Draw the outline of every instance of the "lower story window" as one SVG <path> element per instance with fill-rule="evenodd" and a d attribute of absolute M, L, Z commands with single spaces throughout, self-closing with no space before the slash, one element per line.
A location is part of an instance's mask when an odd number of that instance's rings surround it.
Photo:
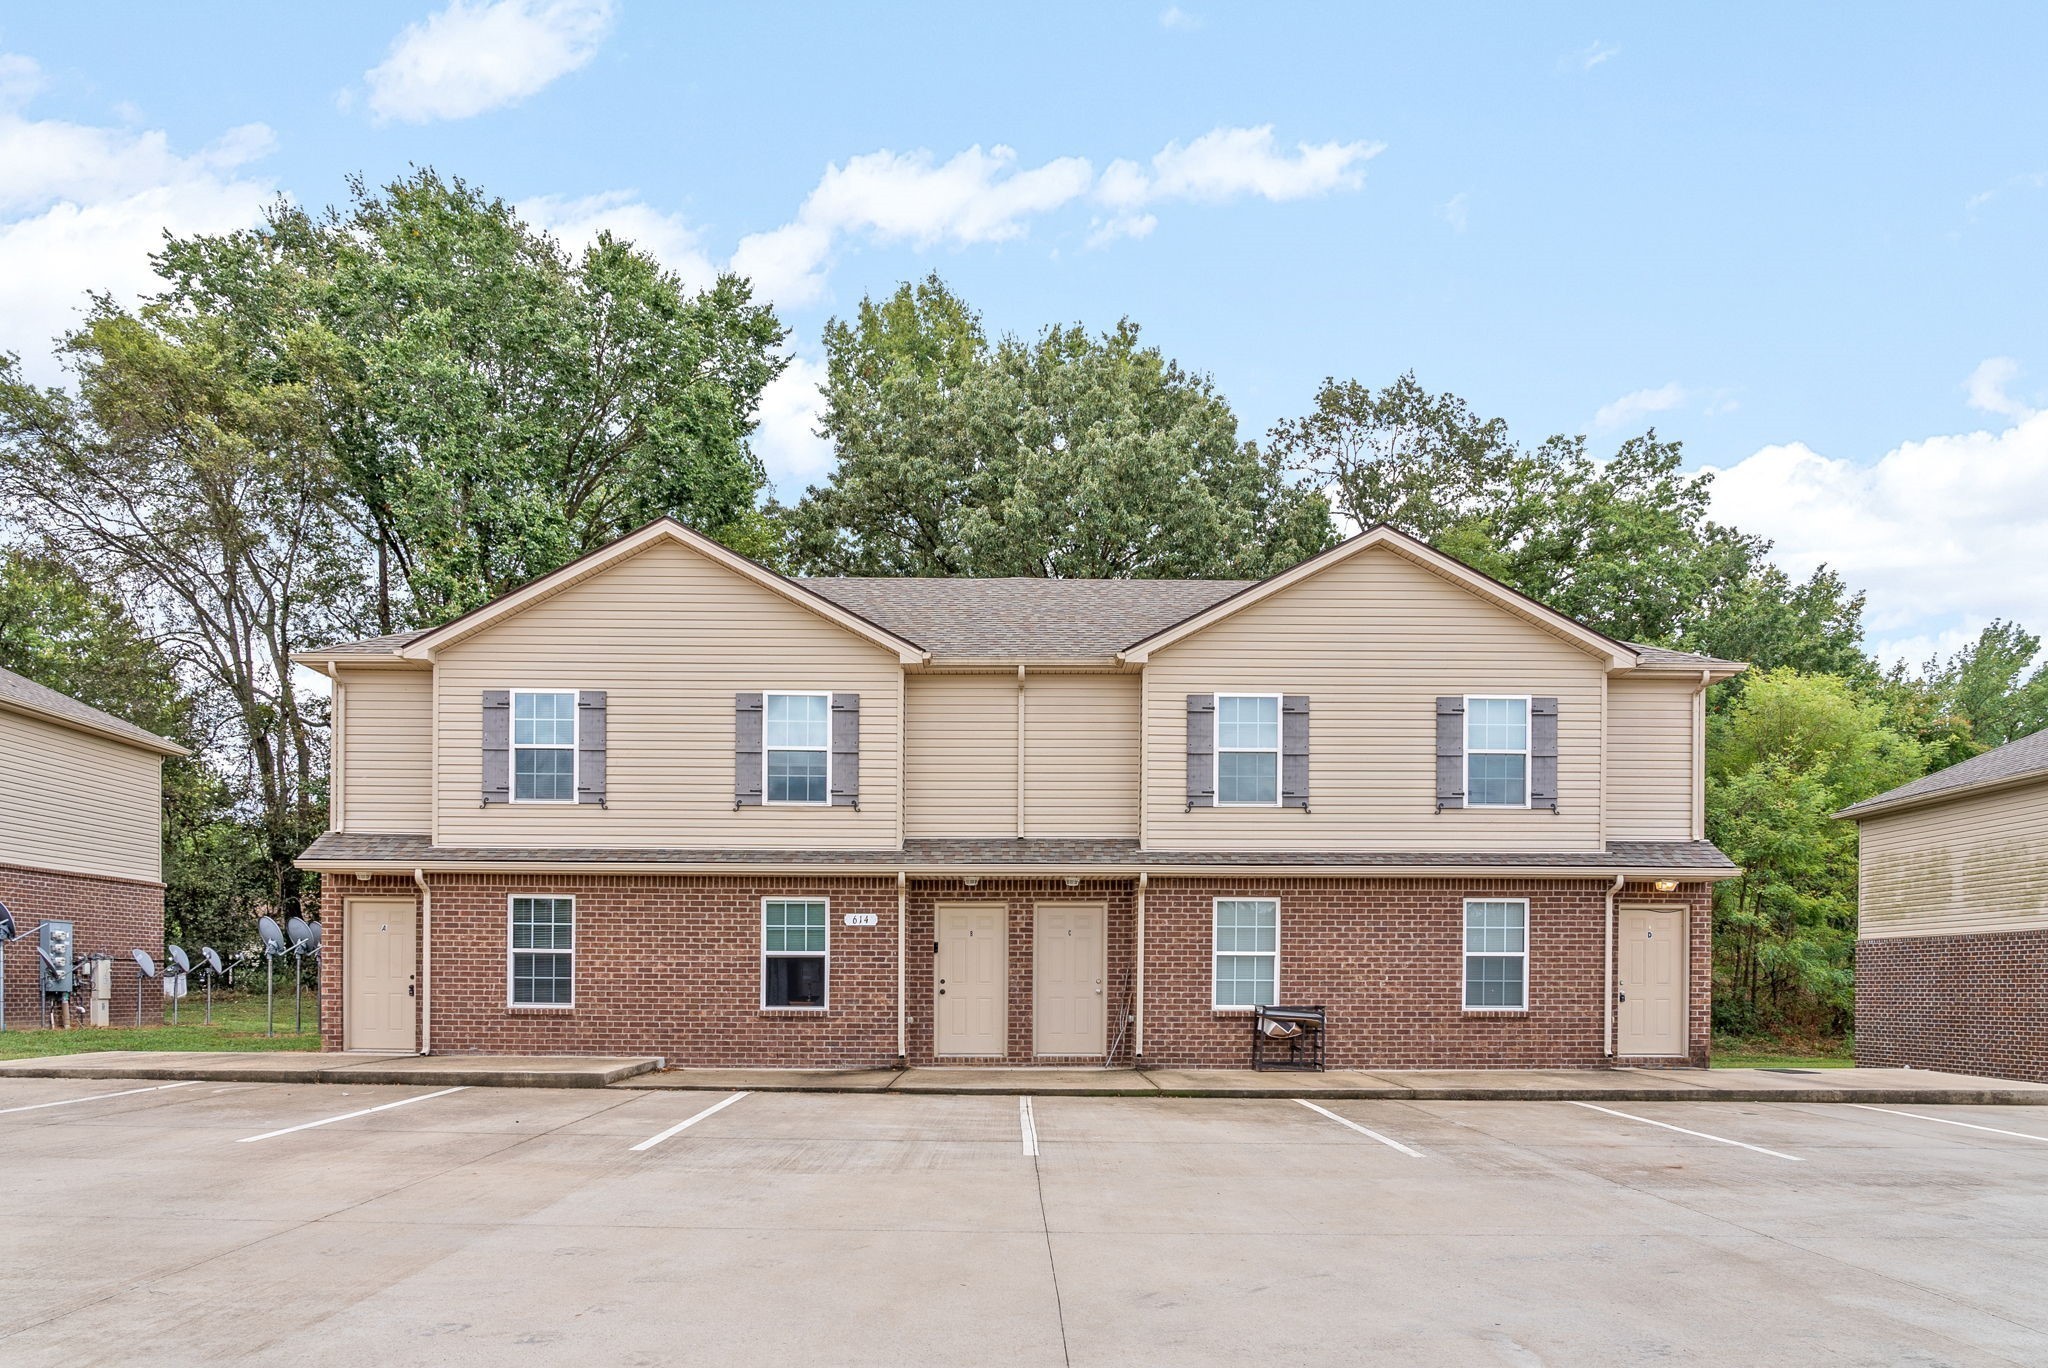
<path fill-rule="evenodd" d="M 824 1008 L 827 1004 L 828 937 L 827 932 L 828 903 L 823 899 L 769 899 L 764 901 L 763 932 L 763 1006 L 768 1007 Z"/>
<path fill-rule="evenodd" d="M 1528 903 L 1524 900 L 1471 900 L 1464 903 L 1464 1007 L 1479 1010 L 1517 1010 L 1526 1008 L 1528 972 L 1527 937 Z"/>
<path fill-rule="evenodd" d="M 513 896 L 510 901 L 510 1000 L 514 1005 L 573 1006 L 574 898 L 555 896 Z"/>
<path fill-rule="evenodd" d="M 1273 899 L 1218 898 L 1214 904 L 1214 973 L 1213 1006 L 1220 1008 L 1245 1008 L 1275 1004 L 1277 987 L 1277 933 L 1278 901 Z"/>

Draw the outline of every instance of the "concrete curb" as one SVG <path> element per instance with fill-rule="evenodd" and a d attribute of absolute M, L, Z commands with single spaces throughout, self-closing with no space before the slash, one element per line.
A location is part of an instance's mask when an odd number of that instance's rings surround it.
<path fill-rule="evenodd" d="M 661 1068 L 663 1061 L 654 1057 L 605 1061 L 557 1060 L 554 1067 L 481 1063 L 466 1067 L 460 1057 L 432 1056 L 414 1063 L 390 1059 L 344 1059 L 310 1052 L 297 1059 L 282 1051 L 285 1057 L 273 1060 L 268 1055 L 226 1063 L 176 1060 L 174 1055 L 157 1062 L 127 1058 L 99 1063 L 90 1056 L 57 1057 L 45 1062 L 32 1060 L 0 1062 L 0 1077 L 236 1082 L 494 1087 L 603 1088 Z"/>

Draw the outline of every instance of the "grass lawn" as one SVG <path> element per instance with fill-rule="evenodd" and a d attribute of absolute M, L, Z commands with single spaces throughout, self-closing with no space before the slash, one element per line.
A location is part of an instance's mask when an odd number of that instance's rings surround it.
<path fill-rule="evenodd" d="M 188 1051 L 315 1050 L 320 1047 L 310 986 L 305 999 L 305 1032 L 293 1035 L 293 1006 L 289 991 L 278 994 L 276 1005 L 277 1036 L 265 1036 L 265 996 L 215 994 L 212 1026 L 201 1024 L 205 1006 L 198 992 L 187 997 L 179 1009 L 180 1024 L 141 1027 L 122 1026 L 124 1004 L 117 998 L 113 1005 L 113 1026 L 107 1029 L 75 1028 L 67 1031 L 27 1030 L 12 1012 L 6 1032 L 0 1032 L 0 1060 L 97 1051 L 134 1050 Z M 133 1022 L 133 996 L 126 1002 L 127 1020 Z M 35 1018 L 24 1024 L 35 1027 Z"/>
<path fill-rule="evenodd" d="M 1766 1039 L 1717 1038 L 1713 1044 L 1712 1066 L 1718 1068 L 1853 1068 L 1852 1041 L 1789 1042 Z"/>

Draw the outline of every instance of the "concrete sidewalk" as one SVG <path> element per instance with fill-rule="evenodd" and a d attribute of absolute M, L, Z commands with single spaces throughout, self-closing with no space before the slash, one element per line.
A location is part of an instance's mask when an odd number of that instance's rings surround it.
<path fill-rule="evenodd" d="M 185 1052 L 105 1051 L 0 1062 L 0 1077 L 43 1077 L 303 1083 L 401 1084 L 576 1088 L 600 1088 L 662 1067 L 659 1057 L 384 1055 L 296 1052 Z"/>

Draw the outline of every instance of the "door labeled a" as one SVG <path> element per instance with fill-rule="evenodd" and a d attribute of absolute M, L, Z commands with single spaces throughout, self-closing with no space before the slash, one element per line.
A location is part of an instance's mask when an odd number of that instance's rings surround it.
<path fill-rule="evenodd" d="M 1007 1001 L 1006 914 L 1002 903 L 976 902 L 940 905 L 937 909 L 935 1053 L 942 1056 L 1000 1057 L 1005 1053 Z"/>
<path fill-rule="evenodd" d="M 1685 1056 L 1688 992 L 1687 973 L 1687 913 L 1681 908 L 1622 907 L 1618 935 L 1617 1053 L 1622 1056 Z"/>
<path fill-rule="evenodd" d="M 355 898 L 345 902 L 344 986 L 345 994 L 344 1049 L 411 1052 L 415 1049 L 416 908 L 410 900 Z"/>
<path fill-rule="evenodd" d="M 1040 904 L 1034 910 L 1034 989 L 1035 1053 L 1044 1056 L 1099 1056 L 1104 1053 L 1106 1015 L 1105 910 L 1101 903 Z"/>

